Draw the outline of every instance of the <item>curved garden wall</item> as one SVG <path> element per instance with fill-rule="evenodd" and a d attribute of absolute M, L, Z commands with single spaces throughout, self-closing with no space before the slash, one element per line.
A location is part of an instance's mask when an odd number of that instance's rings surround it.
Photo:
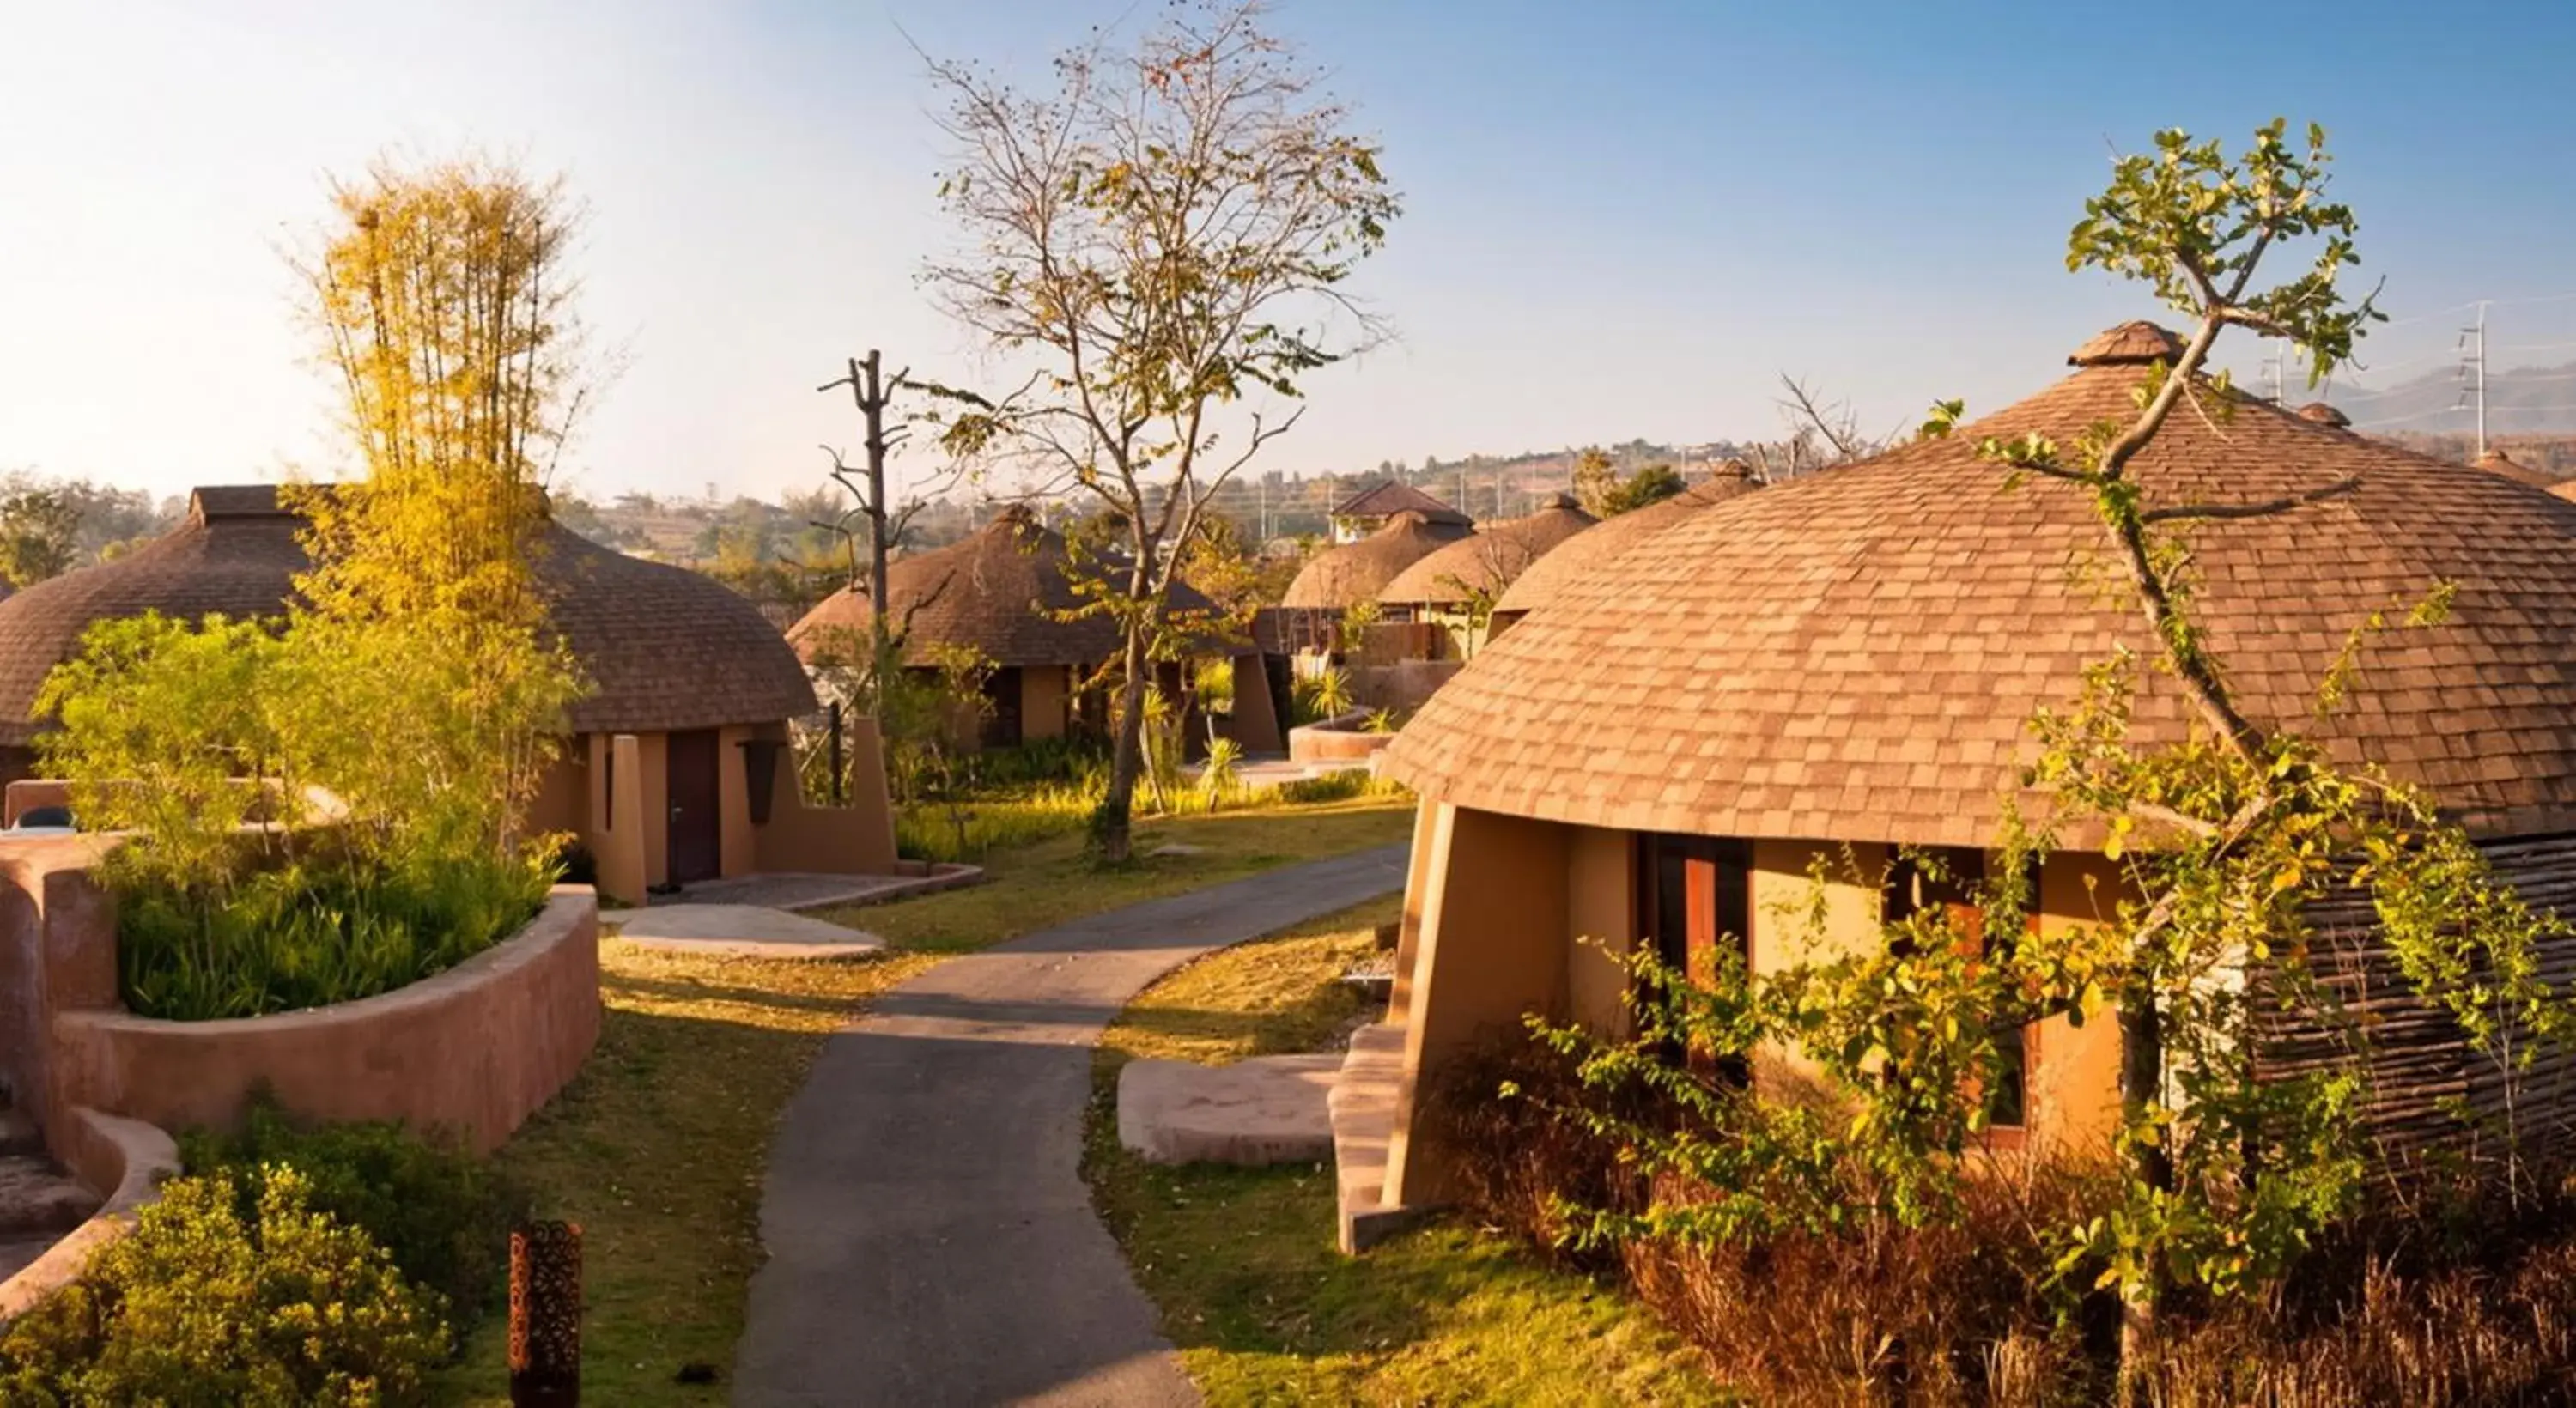
<path fill-rule="evenodd" d="M 1375 733 L 1365 731 L 1361 726 L 1368 716 L 1366 711 L 1352 711 L 1336 718 L 1290 729 L 1287 738 L 1290 760 L 1301 763 L 1366 762 L 1390 745 L 1396 736 L 1393 732 Z"/>
<path fill-rule="evenodd" d="M 494 1148 L 571 1079 L 596 1042 L 601 1024 L 595 895 L 585 887 L 564 887 L 523 931 L 454 968 L 389 994 L 329 1007 L 242 1019 L 184 1022 L 138 1017 L 120 1010 L 57 1010 L 52 1021 L 51 1077 L 57 1107 L 88 1105 L 169 1129 L 234 1126 L 263 1084 L 292 1115 L 313 1120 L 401 1120 L 418 1129 L 450 1129 L 478 1153 Z"/>

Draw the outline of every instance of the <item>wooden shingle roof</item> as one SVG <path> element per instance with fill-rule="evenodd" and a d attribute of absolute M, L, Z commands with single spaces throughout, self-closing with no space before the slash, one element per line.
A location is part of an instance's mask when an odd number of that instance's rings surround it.
<path fill-rule="evenodd" d="M 1405 512 L 1421 514 L 1428 522 L 1439 525 L 1466 526 L 1473 522 L 1467 515 L 1423 491 L 1396 481 L 1388 480 L 1355 492 L 1329 511 L 1333 518 L 1386 518 Z"/>
<path fill-rule="evenodd" d="M 1085 603 L 1072 584 L 1069 551 L 1064 537 L 1016 507 L 958 543 L 893 560 L 887 574 L 890 613 L 905 638 L 905 664 L 934 664 L 934 646 L 970 647 L 1000 666 L 1095 665 L 1119 655 L 1122 635 L 1118 622 L 1105 612 L 1063 617 Z M 807 658 L 846 652 L 867 634 L 873 609 L 867 596 L 844 587 L 818 604 L 787 633 Z M 1169 599 L 1173 610 L 1212 612 L 1212 602 L 1184 582 L 1174 582 Z"/>
<path fill-rule="evenodd" d="M 2007 491 L 2003 471 L 1974 453 L 1979 438 L 2037 431 L 2068 445 L 2091 423 L 2128 416 L 2142 368 L 2111 361 L 2085 367 L 2052 388 L 1937 441 L 1920 441 L 1843 470 L 1765 489 L 1693 515 L 1566 584 L 1555 601 L 1499 637 L 1431 698 L 1386 755 L 1392 774 L 1442 800 L 1472 808 L 1611 827 L 1727 835 L 1975 845 L 1990 841 L 2035 709 L 2075 699 L 2081 670 L 2123 643 L 2153 658 L 2134 611 L 2094 588 L 2108 564 L 2093 506 L 2081 490 L 2036 476 Z M 2135 466 L 2148 504 L 2261 502 L 2357 479 L 2353 491 L 2288 513 L 2190 524 L 2199 614 L 2243 710 L 2260 723 L 2309 731 L 2349 762 L 2364 756 L 2423 786 L 2475 833 L 2492 836 L 2576 830 L 2576 505 L 2492 474 L 2475 473 L 2239 397 L 2229 416 L 2180 409 Z M 2374 610 L 2420 601 L 2442 581 L 2456 585 L 2447 622 L 2375 637 L 2346 703 L 2320 724 L 2310 714 L 2318 683 L 2354 629 Z M 2140 669 L 2135 730 L 2144 743 L 2184 737 L 2188 718 L 2167 678 Z"/>
<path fill-rule="evenodd" d="M 1434 523 L 1420 512 L 1405 510 L 1393 514 L 1384 525 L 1365 539 L 1325 549 L 1306 562 L 1283 594 L 1281 606 L 1302 609 L 1344 609 L 1376 598 L 1379 592 L 1403 570 L 1438 549 L 1467 537 L 1471 531 L 1464 523 Z"/>
<path fill-rule="evenodd" d="M 651 732 L 777 721 L 815 708 L 811 685 L 792 651 L 746 599 L 699 573 L 619 555 L 549 522 L 538 546 L 536 569 L 555 626 L 591 681 L 592 691 L 569 710 L 574 730 Z M 94 621 L 153 612 L 192 619 L 218 613 L 238 619 L 281 615 L 309 561 L 298 539 L 303 519 L 279 506 L 274 486 L 211 486 L 194 491 L 188 516 L 178 528 L 112 561 L 53 578 L 0 603 L 0 744 L 25 745 L 40 731 L 32 705 L 45 674 L 77 653 L 80 637 Z"/>
<path fill-rule="evenodd" d="M 1551 505 L 1530 516 L 1488 524 L 1484 529 L 1414 561 L 1379 591 L 1379 601 L 1391 605 L 1445 605 L 1465 602 L 1476 592 L 1500 594 L 1537 560 L 1598 522 L 1561 494 Z"/>
<path fill-rule="evenodd" d="M 1759 486 L 1748 467 L 1734 464 L 1721 469 L 1716 477 L 1659 501 L 1603 520 L 1575 534 L 1528 567 L 1504 592 L 1494 608 L 1496 618 L 1514 619 L 1542 606 L 1554 598 L 1567 582 L 1624 551 L 1627 547 L 1699 511 Z"/>

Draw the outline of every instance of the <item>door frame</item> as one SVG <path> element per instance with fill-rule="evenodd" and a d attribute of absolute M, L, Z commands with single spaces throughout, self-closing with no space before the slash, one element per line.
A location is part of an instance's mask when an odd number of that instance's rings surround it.
<path fill-rule="evenodd" d="M 678 886 L 721 877 L 723 866 L 722 746 L 719 729 L 674 731 L 665 738 L 665 882 Z M 691 817 L 684 822 L 683 757 L 699 746 L 703 739 L 704 821 Z M 692 853 L 689 840 L 703 841 L 703 855 Z"/>

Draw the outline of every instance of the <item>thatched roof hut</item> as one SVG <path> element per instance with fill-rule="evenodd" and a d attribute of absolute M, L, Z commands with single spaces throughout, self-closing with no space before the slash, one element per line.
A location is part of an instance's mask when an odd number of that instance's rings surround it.
<path fill-rule="evenodd" d="M 1442 606 L 1463 603 L 1476 593 L 1501 594 L 1527 569 L 1558 546 L 1599 521 L 1577 507 L 1569 496 L 1559 495 L 1548 506 L 1529 516 L 1490 524 L 1472 536 L 1450 544 L 1414 562 L 1381 589 L 1377 599 L 1390 606 Z"/>
<path fill-rule="evenodd" d="M 591 681 L 592 690 L 569 711 L 574 732 L 664 732 L 779 721 L 815 709 L 813 690 L 796 658 L 750 602 L 702 574 L 621 555 L 548 522 L 539 540 L 535 568 L 555 626 Z M 179 527 L 117 559 L 37 584 L 0 603 L 0 746 L 26 746 L 40 729 L 32 705 L 45 674 L 77 653 L 82 635 L 95 621 L 153 612 L 193 619 L 215 614 L 248 619 L 282 614 L 308 561 L 298 537 L 304 519 L 280 505 L 275 486 L 200 487 Z"/>
<path fill-rule="evenodd" d="M 1074 566 L 1065 538 L 1015 505 L 986 526 L 956 544 L 895 559 L 888 569 L 889 610 L 904 646 L 906 664 L 930 665 L 939 646 L 971 648 L 1001 667 L 1095 665 L 1118 655 L 1123 637 L 1117 620 L 1104 613 L 1067 616 L 1085 603 L 1074 587 Z M 809 662 L 834 652 L 845 653 L 868 634 L 873 609 L 867 595 L 844 588 L 817 604 L 787 635 Z M 1173 610 L 1213 611 L 1209 598 L 1183 582 L 1175 582 L 1169 598 Z"/>
<path fill-rule="evenodd" d="M 1361 540 L 1324 549 L 1303 565 L 1283 595 L 1280 605 L 1291 609 L 1342 610 L 1372 600 L 1408 566 L 1438 550 L 1468 537 L 1472 531 L 1462 518 L 1453 514 L 1450 521 L 1435 521 L 1421 512 L 1406 510 L 1393 514 L 1378 531 Z"/>

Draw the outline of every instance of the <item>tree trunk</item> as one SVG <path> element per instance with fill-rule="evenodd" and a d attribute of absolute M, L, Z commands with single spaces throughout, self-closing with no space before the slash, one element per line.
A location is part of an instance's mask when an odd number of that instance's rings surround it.
<path fill-rule="evenodd" d="M 2135 1127 L 2145 1108 L 2161 1099 L 2163 1080 L 2161 1022 L 2152 991 L 2125 994 L 2120 1006 L 2121 1067 L 2120 1086 L 2125 1118 Z M 2159 1292 L 2162 1276 L 2160 1260 L 2150 1253 L 2148 1264 L 2123 1287 L 2120 1344 L 2120 1402 L 2136 1403 L 2144 1369 L 2154 1350 Z M 2173 1185 L 2172 1159 L 2161 1138 L 2156 1145 L 2134 1147 L 2126 1176 L 2159 1191 L 2170 1191 Z"/>
<path fill-rule="evenodd" d="M 1108 789 L 1095 824 L 1094 841 L 1104 862 L 1121 865 L 1130 858 L 1132 801 L 1142 764 L 1143 716 L 1149 669 L 1147 635 L 1141 622 L 1130 622 L 1124 641 L 1124 672 Z"/>

